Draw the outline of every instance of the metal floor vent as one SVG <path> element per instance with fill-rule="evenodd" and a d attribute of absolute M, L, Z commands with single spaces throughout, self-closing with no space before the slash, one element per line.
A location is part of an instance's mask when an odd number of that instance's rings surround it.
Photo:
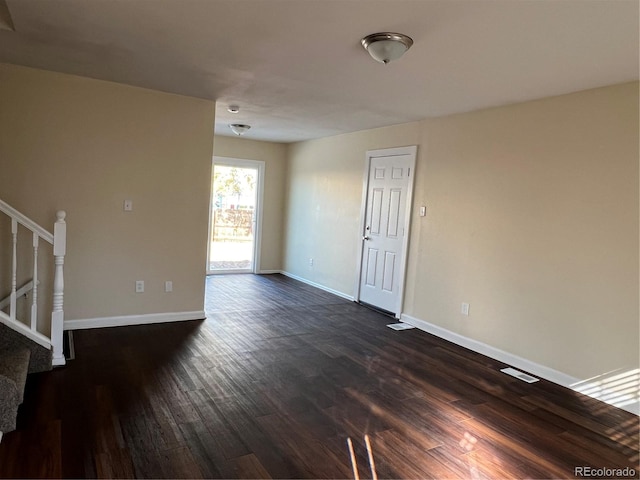
<path fill-rule="evenodd" d="M 528 383 L 534 383 L 540 380 L 539 379 L 510 367 L 499 370 L 502 372 Z"/>
<path fill-rule="evenodd" d="M 73 330 L 65 330 L 63 338 L 63 353 L 66 360 L 75 360 L 75 350 L 73 336 Z"/>
<path fill-rule="evenodd" d="M 386 325 L 386 326 L 394 330 L 404 330 L 416 328 L 412 325 L 411 325 L 407 323 L 402 322 L 398 323 L 390 324 Z"/>

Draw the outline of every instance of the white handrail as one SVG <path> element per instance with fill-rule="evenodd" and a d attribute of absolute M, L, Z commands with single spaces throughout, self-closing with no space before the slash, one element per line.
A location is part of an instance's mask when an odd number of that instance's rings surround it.
<path fill-rule="evenodd" d="M 38 234 L 42 239 L 53 245 L 54 239 L 53 234 L 9 205 L 0 199 L 0 210 L 19 223 L 33 232 Z"/>

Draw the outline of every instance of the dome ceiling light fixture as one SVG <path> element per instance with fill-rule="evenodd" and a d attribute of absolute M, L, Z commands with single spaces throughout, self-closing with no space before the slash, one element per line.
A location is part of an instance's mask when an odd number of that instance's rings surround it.
<path fill-rule="evenodd" d="M 413 44 L 413 40 L 408 36 L 403 34 L 391 32 L 381 32 L 365 36 L 361 41 L 362 46 L 366 49 L 373 59 L 385 65 L 392 61 L 400 58 Z"/>
<path fill-rule="evenodd" d="M 238 105 L 229 105 L 227 109 L 228 111 L 229 112 L 234 114 L 238 113 L 240 109 Z"/>
<path fill-rule="evenodd" d="M 250 125 L 242 124 L 229 124 L 230 129 L 237 135 L 240 136 L 247 132 L 251 127 Z"/>

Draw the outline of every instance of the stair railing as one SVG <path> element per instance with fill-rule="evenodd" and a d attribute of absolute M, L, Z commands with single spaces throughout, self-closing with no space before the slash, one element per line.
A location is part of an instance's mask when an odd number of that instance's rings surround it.
<path fill-rule="evenodd" d="M 29 280 L 29 281 L 17 289 L 16 295 L 17 299 L 18 299 L 24 296 L 25 297 L 33 290 L 34 284 L 33 280 Z M 10 306 L 10 302 L 11 296 L 9 295 L 0 300 L 0 310 L 3 310 L 9 306 Z M 38 284 L 40 283 L 38 280 Z"/>
<path fill-rule="evenodd" d="M 9 296 L 9 316 L 0 311 L 0 321 L 4 323 L 45 347 L 52 349 L 53 359 L 53 365 L 64 365 L 65 361 L 63 352 L 64 294 L 64 260 L 66 253 L 66 212 L 58 211 L 53 233 L 51 233 L 0 199 L 0 211 L 6 214 L 11 220 L 12 253 L 11 274 L 11 292 Z M 18 225 L 22 225 L 32 233 L 33 260 L 32 291 L 29 327 L 25 325 L 16 318 L 17 310 L 17 300 L 20 296 L 17 288 L 18 242 Z M 41 240 L 52 245 L 54 258 L 53 305 L 51 315 L 51 323 L 50 338 L 37 331 L 38 308 L 37 304 L 39 283 L 38 276 L 38 267 L 39 245 Z"/>

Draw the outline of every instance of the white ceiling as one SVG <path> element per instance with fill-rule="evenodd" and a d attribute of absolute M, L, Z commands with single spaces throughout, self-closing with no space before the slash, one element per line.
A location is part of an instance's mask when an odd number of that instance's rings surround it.
<path fill-rule="evenodd" d="M 229 136 L 228 122 L 252 124 L 247 138 L 285 142 L 298 141 L 556 95 L 639 79 L 639 0 L 147 0 L 0 0 L 7 5 L 16 31 L 0 30 L 0 61 L 96 78 L 217 101 L 215 132 Z M 397 31 L 411 36 L 415 43 L 403 58 L 386 66 L 372 60 L 358 42 L 364 35 L 380 31 Z M 238 104 L 242 110 L 236 116 L 227 112 L 228 104 Z"/>

